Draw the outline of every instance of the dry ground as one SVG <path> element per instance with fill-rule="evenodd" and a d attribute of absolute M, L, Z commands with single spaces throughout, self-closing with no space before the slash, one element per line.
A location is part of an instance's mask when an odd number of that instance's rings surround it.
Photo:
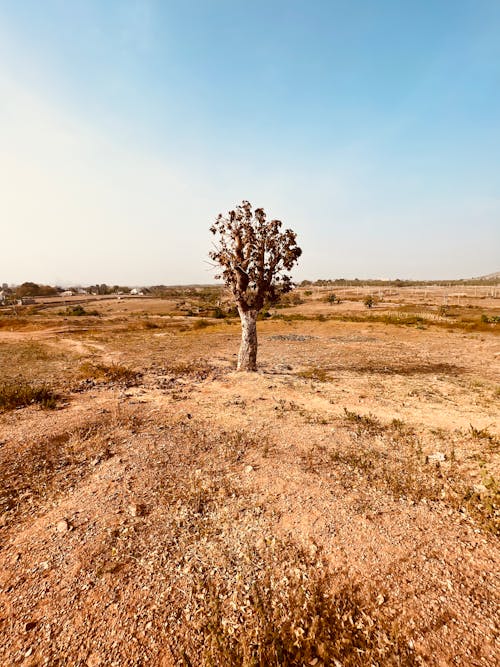
<path fill-rule="evenodd" d="M 500 360 L 498 325 L 481 323 L 480 312 L 498 315 L 498 299 L 472 295 L 443 315 L 443 296 L 400 290 L 368 314 L 361 304 L 363 295 L 345 291 L 342 305 L 325 303 L 325 292 L 301 293 L 305 303 L 279 311 L 259 325 L 259 373 L 238 375 L 234 370 L 239 334 L 237 321 L 185 318 L 186 303 L 147 300 L 95 302 L 103 317 L 62 317 L 56 307 L 0 318 L 0 362 L 4 396 L 16 386 L 43 387 L 54 397 L 47 405 L 5 406 L 0 414 L 0 659 L 1 665 L 465 665 L 498 665 L 499 570 L 498 519 Z"/>

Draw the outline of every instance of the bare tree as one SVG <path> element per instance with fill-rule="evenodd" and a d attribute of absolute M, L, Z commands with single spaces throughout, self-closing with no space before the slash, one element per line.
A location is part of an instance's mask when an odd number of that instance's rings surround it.
<path fill-rule="evenodd" d="M 210 230 L 217 238 L 216 248 L 208 254 L 220 268 L 221 272 L 215 277 L 222 278 L 231 291 L 236 303 L 242 326 L 242 339 L 238 357 L 238 370 L 256 371 L 257 333 L 256 323 L 258 314 L 266 302 L 273 303 L 278 301 L 281 295 L 290 291 L 293 285 L 288 273 L 302 253 L 296 242 L 296 235 L 290 228 L 281 232 L 282 224 L 279 220 L 267 221 L 265 212 L 261 207 L 254 210 L 248 201 L 243 201 L 241 205 L 230 211 L 227 216 L 219 215 Z"/>

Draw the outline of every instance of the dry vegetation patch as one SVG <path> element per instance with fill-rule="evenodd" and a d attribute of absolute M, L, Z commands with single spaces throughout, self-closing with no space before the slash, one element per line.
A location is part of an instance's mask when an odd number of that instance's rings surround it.
<path fill-rule="evenodd" d="M 109 438 L 112 431 L 109 418 L 104 415 L 99 420 L 80 425 L 73 429 L 25 442 L 21 450 L 10 445 L 0 448 L 0 507 L 2 515 L 2 525 L 7 526 L 25 516 L 35 514 L 50 499 L 56 498 L 92 473 L 95 466 L 113 455 L 114 446 Z"/>
<path fill-rule="evenodd" d="M 94 380 L 100 382 L 116 384 L 121 386 L 128 387 L 136 386 L 140 381 L 142 374 L 122 364 L 115 363 L 109 364 L 87 361 L 80 365 L 79 372 L 81 377 L 87 380 Z"/>
<path fill-rule="evenodd" d="M 9 410 L 30 405 L 37 404 L 44 409 L 52 409 L 56 407 L 58 399 L 61 397 L 49 387 L 43 384 L 39 385 L 35 385 L 21 380 L 16 382 L 0 384 L 0 412 L 3 410 Z"/>

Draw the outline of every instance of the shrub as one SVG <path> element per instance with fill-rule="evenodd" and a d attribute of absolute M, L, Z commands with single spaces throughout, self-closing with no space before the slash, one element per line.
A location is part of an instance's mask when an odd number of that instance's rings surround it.
<path fill-rule="evenodd" d="M 203 318 L 199 319 L 194 322 L 193 327 L 194 330 L 198 330 L 203 329 L 211 325 L 211 323 L 207 320 Z"/>
<path fill-rule="evenodd" d="M 375 302 L 374 298 L 372 295 L 368 295 L 364 300 L 363 302 L 366 307 L 370 309 L 372 308 Z"/>
<path fill-rule="evenodd" d="M 481 318 L 481 322 L 487 324 L 496 324 L 500 322 L 500 316 L 493 316 L 495 315 L 489 316 L 485 314 L 482 314 Z"/>
<path fill-rule="evenodd" d="M 66 310 L 66 315 L 73 316 L 100 316 L 99 312 L 95 310 L 91 311 L 86 311 L 82 305 L 78 304 L 74 306 L 68 306 Z"/>

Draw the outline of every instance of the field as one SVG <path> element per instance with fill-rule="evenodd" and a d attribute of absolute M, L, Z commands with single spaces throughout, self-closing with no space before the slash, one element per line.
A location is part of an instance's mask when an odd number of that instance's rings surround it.
<path fill-rule="evenodd" d="M 282 307 L 270 307 L 259 323 L 259 373 L 235 373 L 240 327 L 223 292 L 215 288 L 178 288 L 160 297 L 59 297 L 0 312 L 0 665 L 158 666 L 183 665 L 336 665 L 498 665 L 499 557 L 500 289 L 489 287 L 366 288 L 346 287 L 296 289 Z M 369 293 L 375 298 L 371 309 L 364 304 Z"/>

